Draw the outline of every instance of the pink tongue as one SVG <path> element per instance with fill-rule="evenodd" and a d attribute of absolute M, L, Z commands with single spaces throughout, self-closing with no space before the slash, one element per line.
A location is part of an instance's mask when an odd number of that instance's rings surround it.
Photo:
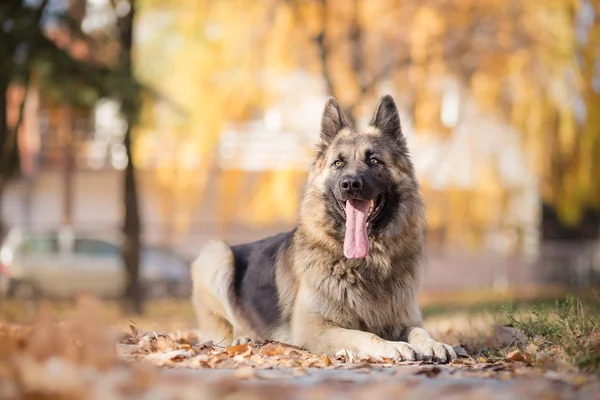
<path fill-rule="evenodd" d="M 369 244 L 367 233 L 367 227 L 366 223 L 370 201 L 352 199 L 347 201 L 345 209 L 346 213 L 346 230 L 344 244 L 344 254 L 346 258 L 365 258 L 368 252 Z"/>

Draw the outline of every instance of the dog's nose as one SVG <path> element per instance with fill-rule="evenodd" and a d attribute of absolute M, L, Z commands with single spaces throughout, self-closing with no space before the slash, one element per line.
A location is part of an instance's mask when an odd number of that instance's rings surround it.
<path fill-rule="evenodd" d="M 359 176 L 353 176 L 351 177 L 345 177 L 341 180 L 340 184 L 342 191 L 349 192 L 355 192 L 361 190 L 363 183 L 362 178 Z"/>

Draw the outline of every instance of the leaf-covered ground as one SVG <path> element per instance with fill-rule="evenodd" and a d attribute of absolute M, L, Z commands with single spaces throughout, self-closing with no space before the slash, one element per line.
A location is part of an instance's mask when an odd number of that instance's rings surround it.
<path fill-rule="evenodd" d="M 96 300 L 82 298 L 73 312 L 59 314 L 45 307 L 38 312 L 34 323 L 0 323 L 0 399 L 44 398 L 61 399 L 239 399 L 267 398 L 271 399 L 360 398 L 425 398 L 496 399 L 524 398 L 529 399 L 597 399 L 600 395 L 600 380 L 598 375 L 575 365 L 561 352 L 561 348 L 541 347 L 521 331 L 501 324 L 488 314 L 440 316 L 430 318 L 430 329 L 441 339 L 455 346 L 461 358 L 449 365 L 436 365 L 426 362 L 396 363 L 349 359 L 346 355 L 332 358 L 307 352 L 300 348 L 286 344 L 271 342 L 260 345 L 244 345 L 229 347 L 199 340 L 193 331 L 165 332 L 149 321 L 141 320 L 117 324 L 106 316 L 105 308 Z"/>

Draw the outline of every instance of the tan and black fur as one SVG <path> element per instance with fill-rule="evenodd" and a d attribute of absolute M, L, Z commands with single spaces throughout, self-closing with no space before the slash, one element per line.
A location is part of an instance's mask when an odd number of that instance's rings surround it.
<path fill-rule="evenodd" d="M 394 101 L 389 95 L 380 100 L 368 129 L 361 133 L 354 132 L 334 98 L 329 98 L 322 116 L 321 138 L 309 176 L 297 226 L 293 231 L 245 245 L 233 246 L 217 241 L 206 244 L 192 268 L 194 285 L 193 300 L 203 338 L 227 344 L 253 339 L 258 340 L 270 339 L 302 346 L 314 353 L 332 355 L 344 350 L 359 358 L 389 358 L 409 360 L 428 358 L 445 362 L 457 357 L 451 346 L 434 341 L 422 327 L 422 318 L 417 302 L 417 294 L 426 263 L 424 249 L 424 208 Z M 365 258 L 345 258 L 343 250 L 345 216 L 344 201 L 350 198 L 373 201 L 374 207 L 368 227 L 369 251 Z M 356 182 L 356 189 L 348 189 L 348 182 Z"/>

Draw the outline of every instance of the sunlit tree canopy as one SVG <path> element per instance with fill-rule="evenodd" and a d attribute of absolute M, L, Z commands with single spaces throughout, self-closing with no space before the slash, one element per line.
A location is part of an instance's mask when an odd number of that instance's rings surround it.
<path fill-rule="evenodd" d="M 275 79 L 302 69 L 320 83 L 323 99 L 330 94 L 338 98 L 351 120 L 360 125 L 369 114 L 378 96 L 392 91 L 409 122 L 409 129 L 420 138 L 430 136 L 442 141 L 456 134 L 456 124 L 470 108 L 464 105 L 456 115 L 449 111 L 455 91 L 462 104 L 475 104 L 478 113 L 514 131 L 524 152 L 525 168 L 533 175 L 542 200 L 555 206 L 565 223 L 577 223 L 586 209 L 600 207 L 600 44 L 599 1 L 591 0 L 518 1 L 514 0 L 379 0 L 242 1 L 238 0 L 159 1 L 141 0 L 136 35 L 136 67 L 141 80 L 153 86 L 169 100 L 162 103 L 147 97 L 138 133 L 137 162 L 156 172 L 155 187 L 163 199 L 163 213 L 175 211 L 177 225 L 185 230 L 190 212 L 203 201 L 206 181 L 218 162 L 218 142 L 227 124 L 262 118 L 265 111 L 280 95 Z M 428 206 L 428 218 L 432 228 L 454 224 L 456 219 L 476 230 L 498 225 L 498 216 L 515 208 L 514 191 L 490 158 L 489 163 L 475 166 L 477 184 L 469 188 L 447 185 L 442 198 L 425 176 L 422 183 Z M 257 197 L 240 204 L 233 200 L 245 173 L 235 169 L 220 169 L 221 185 L 221 221 L 240 217 L 236 210 L 245 206 L 253 222 L 293 221 L 304 174 L 283 165 L 277 170 L 263 172 L 251 192 Z M 481 138 L 490 133 L 480 127 Z"/>

